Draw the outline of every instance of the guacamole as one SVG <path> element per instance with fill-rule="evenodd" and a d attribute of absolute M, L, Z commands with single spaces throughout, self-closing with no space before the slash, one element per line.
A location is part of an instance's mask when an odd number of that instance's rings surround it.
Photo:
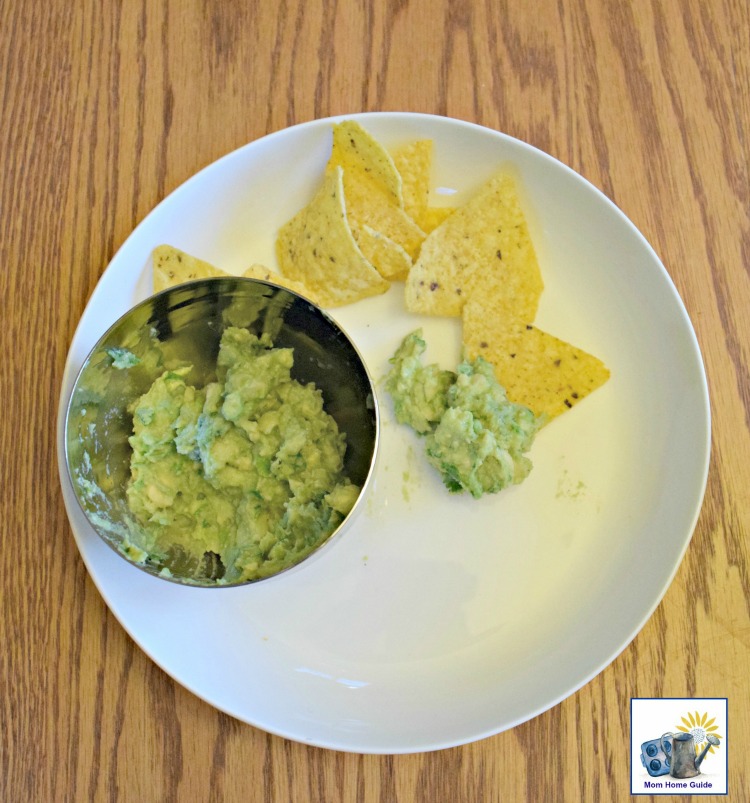
<path fill-rule="evenodd" d="M 139 542 L 131 545 L 143 551 L 144 558 L 160 562 L 168 555 L 170 565 L 183 565 L 193 572 L 222 584 L 253 580 L 277 573 L 304 558 L 335 530 L 355 503 L 361 489 L 342 474 L 346 441 L 333 418 L 324 411 L 321 392 L 312 384 L 303 385 L 291 377 L 293 349 L 274 348 L 269 335 L 258 336 L 243 328 L 229 327 L 222 336 L 217 365 L 217 380 L 199 388 L 190 383 L 190 365 L 163 372 L 130 408 L 133 418 L 131 475 L 127 490 L 128 505 L 140 526 Z"/>
<path fill-rule="evenodd" d="M 532 465 L 525 453 L 530 449 L 541 422 L 528 408 L 508 401 L 504 390 L 497 382 L 492 365 L 480 357 L 471 362 L 464 360 L 454 373 L 434 364 L 424 365 L 421 358 L 426 348 L 420 329 L 405 338 L 390 361 L 392 367 L 386 379 L 386 388 L 392 397 L 397 421 L 408 425 L 424 437 L 428 461 L 439 471 L 446 487 L 453 493 L 468 491 L 476 499 L 487 493 L 495 493 L 526 478 Z"/>

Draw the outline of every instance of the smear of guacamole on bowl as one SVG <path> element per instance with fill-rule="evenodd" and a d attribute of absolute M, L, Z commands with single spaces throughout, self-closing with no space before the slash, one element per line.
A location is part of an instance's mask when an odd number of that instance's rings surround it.
<path fill-rule="evenodd" d="M 495 376 L 492 365 L 480 357 L 473 361 L 463 360 L 455 372 L 442 369 L 436 364 L 425 365 L 422 360 L 426 345 L 420 328 L 406 336 L 390 361 L 391 368 L 386 379 L 386 388 L 392 397 L 397 421 L 408 425 L 425 438 L 425 447 L 428 460 L 440 473 L 445 486 L 453 493 L 468 491 L 474 498 L 499 491 L 526 478 L 533 465 L 526 455 L 542 422 L 526 407 L 510 402 Z"/>
<path fill-rule="evenodd" d="M 190 383 L 191 366 L 165 371 L 130 408 L 133 418 L 131 477 L 127 490 L 128 505 L 143 529 L 135 545 L 148 559 L 188 568 L 222 585 L 268 577 L 298 562 L 330 536 L 351 509 L 361 490 L 343 474 L 343 458 L 347 444 L 334 419 L 324 411 L 321 393 L 312 383 L 305 385 L 291 378 L 293 349 L 274 347 L 268 334 L 259 338 L 247 330 L 230 326 L 221 337 L 216 381 L 199 388 Z"/>

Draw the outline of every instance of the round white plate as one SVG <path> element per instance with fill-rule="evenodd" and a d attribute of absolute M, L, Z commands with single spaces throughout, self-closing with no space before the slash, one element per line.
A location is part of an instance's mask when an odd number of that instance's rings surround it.
<path fill-rule="evenodd" d="M 601 672 L 637 634 L 663 596 L 689 543 L 705 489 L 709 454 L 709 409 L 706 381 L 698 345 L 681 300 L 656 254 L 627 218 L 593 186 L 550 156 L 500 133 L 457 120 L 406 113 L 352 114 L 389 148 L 423 136 L 435 140 L 435 181 L 441 203 L 458 204 L 499 168 L 510 164 L 519 176 L 545 283 L 537 325 L 601 357 L 613 371 L 609 383 L 539 433 L 531 454 L 535 468 L 523 484 L 482 500 L 449 495 L 428 465 L 414 433 L 395 423 L 381 381 L 382 437 L 379 462 L 366 504 L 345 535 L 307 566 L 259 585 L 223 590 L 186 589 L 154 578 L 128 565 L 98 539 L 78 508 L 61 459 L 60 474 L 68 513 L 83 560 L 107 604 L 138 645 L 174 679 L 217 708 L 261 729 L 309 744 L 362 753 L 406 753 L 456 746 L 508 729 L 554 706 Z M 273 267 L 276 229 L 300 209 L 317 188 L 329 152 L 331 120 L 320 120 L 277 132 L 237 150 L 201 171 L 162 202 L 136 229 L 115 256 L 89 301 L 71 346 L 62 389 L 58 438 L 62 447 L 62 417 L 77 369 L 98 338 L 120 315 L 150 292 L 149 254 L 154 246 L 166 242 L 237 274 L 254 261 Z M 360 348 L 377 382 L 402 337 L 420 325 L 430 346 L 427 357 L 454 368 L 461 350 L 458 320 L 417 317 L 404 311 L 403 286 L 395 283 L 386 295 L 332 311 Z"/>

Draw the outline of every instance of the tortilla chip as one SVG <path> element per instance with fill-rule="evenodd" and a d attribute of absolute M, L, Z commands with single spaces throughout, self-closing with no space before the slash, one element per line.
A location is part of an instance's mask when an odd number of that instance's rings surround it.
<path fill-rule="evenodd" d="M 352 224 L 361 228 L 368 226 L 399 245 L 408 254 L 411 261 L 415 260 L 425 237 L 424 233 L 402 208 L 390 202 L 386 195 L 363 175 L 349 172 L 344 174 L 344 191 L 346 195 L 346 211 Z"/>
<path fill-rule="evenodd" d="M 343 168 L 345 173 L 356 172 L 367 174 L 378 188 L 385 194 L 389 201 L 399 207 L 403 206 L 402 179 L 388 151 L 360 125 L 352 120 L 333 125 L 333 141 L 332 152 L 329 162 L 329 169 L 339 166 Z"/>
<path fill-rule="evenodd" d="M 403 208 L 403 196 L 402 179 L 390 155 L 383 146 L 379 143 L 356 122 L 346 121 L 333 126 L 333 145 L 326 172 L 342 167 L 347 216 L 353 229 L 362 231 L 366 226 L 393 241 L 407 252 L 411 260 L 415 259 L 425 234 Z"/>
<path fill-rule="evenodd" d="M 431 183 L 431 171 L 433 147 L 433 140 L 425 139 L 412 142 L 393 152 L 393 161 L 401 177 L 403 192 L 403 207 L 407 214 L 424 230 L 423 217 L 428 207 Z"/>
<path fill-rule="evenodd" d="M 347 217 L 344 201 L 343 171 L 340 166 L 326 173 L 323 184 L 311 202 L 280 229 L 276 243 L 277 255 L 281 272 L 286 278 L 303 283 L 321 306 L 330 307 L 342 305 L 385 292 L 390 285 L 365 258 L 354 239 Z"/>
<path fill-rule="evenodd" d="M 373 265 L 384 279 L 392 280 L 404 280 L 407 276 L 412 264 L 409 254 L 393 240 L 365 225 L 361 227 L 352 227 L 353 234 L 363 254 Z"/>
<path fill-rule="evenodd" d="M 242 273 L 243 277 L 258 279 L 279 285 L 308 298 L 316 303 L 315 299 L 312 294 L 305 285 L 300 282 L 288 278 L 260 264 L 253 264 Z"/>
<path fill-rule="evenodd" d="M 346 200 L 346 210 L 352 225 L 361 228 L 368 226 L 396 243 L 404 249 L 412 261 L 416 258 L 425 235 L 416 223 L 406 213 L 401 207 L 392 202 L 391 198 L 371 180 L 367 174 L 352 170 L 344 172 L 343 180 Z"/>
<path fill-rule="evenodd" d="M 172 246 L 166 245 L 159 245 L 152 251 L 153 269 L 153 275 L 152 279 L 154 292 L 183 283 L 211 277 L 225 277 L 229 274 L 200 259 L 192 256 Z"/>
<path fill-rule="evenodd" d="M 538 416 L 543 415 L 551 419 L 570 409 L 609 379 L 610 371 L 598 358 L 532 325 L 515 318 L 504 318 L 488 314 L 481 298 L 475 298 L 463 307 L 463 342 L 467 358 L 472 359 L 481 356 L 493 365 L 498 381 L 505 389 L 510 400 L 528 407 Z"/>
<path fill-rule="evenodd" d="M 235 275 L 219 269 L 209 263 L 192 256 L 172 246 L 162 245 L 153 250 L 153 274 L 154 292 L 185 282 L 214 277 L 231 277 Z M 301 283 L 287 278 L 261 264 L 253 264 L 241 274 L 243 277 L 259 279 L 277 284 L 315 301 L 311 292 Z"/>
<path fill-rule="evenodd" d="M 425 233 L 429 234 L 436 228 L 454 211 L 454 207 L 428 207 L 423 213 L 420 220 L 420 226 Z"/>
<path fill-rule="evenodd" d="M 417 140 L 404 146 L 393 153 L 394 162 L 402 178 L 403 187 L 404 209 L 407 213 L 426 234 L 432 231 L 453 211 L 453 207 L 430 207 L 432 180 L 432 164 L 434 145 L 433 140 L 425 140 Z"/>
<path fill-rule="evenodd" d="M 424 240 L 418 259 L 410 272 L 406 285 L 406 306 L 411 312 L 434 315 L 458 316 L 466 302 L 475 295 L 499 294 L 500 304 L 514 310 L 515 315 L 526 320 L 534 320 L 543 285 L 541 274 L 513 179 L 506 174 L 499 174 L 488 181 L 468 203 L 457 209 Z"/>

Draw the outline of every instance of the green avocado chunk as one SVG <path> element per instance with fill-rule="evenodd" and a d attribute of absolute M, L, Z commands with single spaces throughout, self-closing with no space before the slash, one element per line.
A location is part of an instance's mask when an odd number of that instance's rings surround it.
<path fill-rule="evenodd" d="M 421 358 L 426 348 L 421 329 L 406 336 L 390 361 L 392 366 L 386 380 L 386 388 L 392 397 L 397 421 L 408 425 L 425 438 L 427 459 L 440 473 L 445 486 L 453 493 L 468 491 L 474 498 L 499 491 L 526 478 L 533 465 L 526 455 L 542 422 L 526 407 L 510 402 L 495 376 L 492 365 L 480 357 L 473 361 L 462 361 L 455 373 L 441 369 L 436 364 L 424 365 Z"/>
<path fill-rule="evenodd" d="M 275 348 L 267 334 L 260 338 L 245 329 L 230 327 L 222 335 L 217 366 L 217 380 L 201 388 L 189 384 L 190 366 L 163 373 L 131 407 L 133 418 L 131 477 L 127 490 L 128 505 L 142 527 L 142 543 L 134 544 L 150 557 L 182 555 L 185 564 L 222 584 L 252 580 L 274 574 L 302 560 L 335 530 L 356 501 L 360 489 L 343 474 L 345 439 L 333 418 L 324 411 L 322 394 L 312 383 L 304 385 L 291 378 L 293 351 L 287 348 Z"/>

